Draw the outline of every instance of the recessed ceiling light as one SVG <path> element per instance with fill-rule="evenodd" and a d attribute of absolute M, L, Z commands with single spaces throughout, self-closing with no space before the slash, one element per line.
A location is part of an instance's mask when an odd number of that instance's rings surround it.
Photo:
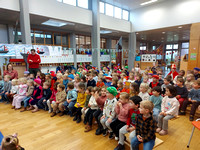
<path fill-rule="evenodd" d="M 112 33 L 112 31 L 106 30 L 102 30 L 101 29 L 100 34 L 107 34 Z"/>
<path fill-rule="evenodd" d="M 180 29 L 183 27 L 181 26 L 177 27 Z"/>
<path fill-rule="evenodd" d="M 140 38 L 143 40 L 145 38 Z"/>
<path fill-rule="evenodd" d="M 145 5 L 158 1 L 156 0 L 152 0 L 139 4 L 141 5 Z"/>
<path fill-rule="evenodd" d="M 44 25 L 52 26 L 57 27 L 61 27 L 67 25 L 74 25 L 76 24 L 72 23 L 56 20 L 50 19 L 49 20 L 42 23 Z"/>
<path fill-rule="evenodd" d="M 173 35 L 176 36 L 178 35 Z"/>
<path fill-rule="evenodd" d="M 138 32 L 135 34 L 140 34 Z"/>
<path fill-rule="evenodd" d="M 165 34 L 165 32 L 162 32 L 162 34 Z"/>

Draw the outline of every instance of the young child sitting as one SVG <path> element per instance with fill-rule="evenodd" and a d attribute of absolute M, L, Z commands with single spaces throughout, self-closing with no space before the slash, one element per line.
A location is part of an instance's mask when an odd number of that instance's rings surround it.
<path fill-rule="evenodd" d="M 117 93 L 116 99 L 119 99 L 120 94 L 123 88 L 123 82 L 120 80 L 119 79 L 117 86 L 118 86 L 117 89 L 118 95 Z"/>
<path fill-rule="evenodd" d="M 81 122 L 81 117 L 82 113 L 81 110 L 84 106 L 86 99 L 87 94 L 85 92 L 85 85 L 83 83 L 79 83 L 78 88 L 78 93 L 77 100 L 76 104 L 75 104 L 73 109 L 72 112 L 75 112 L 75 116 L 73 120 L 73 121 L 77 121 L 75 122 L 79 123 Z"/>
<path fill-rule="evenodd" d="M 85 93 L 87 94 L 86 99 L 84 106 L 81 111 L 84 116 L 85 116 L 89 108 L 88 106 L 89 102 L 90 99 L 92 95 L 93 87 L 89 86 L 89 88 L 88 86 Z M 84 124 L 88 123 L 87 122 L 86 117 L 84 117 Z"/>
<path fill-rule="evenodd" d="M 153 83 L 153 73 L 148 73 L 148 83 L 149 85 L 152 81 Z"/>
<path fill-rule="evenodd" d="M 185 76 L 184 78 L 185 74 L 185 71 L 184 70 L 180 70 L 179 72 L 179 76 L 178 74 L 174 79 L 173 82 L 175 85 L 177 81 L 177 78 L 178 76 L 183 78 L 185 82 Z"/>
<path fill-rule="evenodd" d="M 68 74 L 64 74 L 63 77 L 63 84 L 65 87 L 65 89 L 67 89 L 68 81 Z"/>
<path fill-rule="evenodd" d="M 75 89 L 74 90 L 74 86 L 73 82 L 69 83 L 68 84 L 67 89 L 68 93 L 67 91 L 67 96 L 66 100 L 63 105 L 63 106 L 68 114 L 72 116 L 72 110 L 76 102 L 77 98 L 77 93 Z"/>
<path fill-rule="evenodd" d="M 49 100 L 47 100 L 47 103 L 49 112 L 47 113 L 51 113 L 52 111 L 51 103 L 53 106 L 56 102 L 56 101 L 57 87 L 59 83 L 57 82 L 55 82 L 53 87 L 52 94 Z"/>
<path fill-rule="evenodd" d="M 200 79 L 196 80 L 195 80 L 193 84 L 193 89 L 189 92 L 188 96 L 188 100 L 184 101 L 183 104 L 182 108 L 181 109 L 180 115 L 185 115 L 186 109 L 188 104 L 192 104 L 191 110 L 190 112 L 190 116 L 189 120 L 192 121 L 194 120 L 194 116 L 197 108 L 200 104 Z"/>
<path fill-rule="evenodd" d="M 115 136 L 115 139 L 118 140 L 119 136 L 119 131 L 125 124 L 126 126 L 127 118 L 128 120 L 129 104 L 129 94 L 125 92 L 121 92 L 123 93 L 120 93 L 120 98 L 118 102 L 116 103 L 115 110 L 117 116 L 116 120 L 113 121 L 110 125 L 111 128 Z"/>
<path fill-rule="evenodd" d="M 12 85 L 10 80 L 11 76 L 7 75 L 5 75 L 4 78 L 4 86 L 3 90 L 0 94 L 0 99 L 1 97 L 0 101 L 2 102 L 6 102 L 9 103 L 9 101 L 7 97 L 7 96 L 10 92 Z"/>
<path fill-rule="evenodd" d="M 19 93 L 14 95 L 12 105 L 13 107 L 11 108 L 16 110 L 21 108 L 21 102 L 26 96 L 26 92 L 28 87 L 26 83 L 27 83 L 27 79 L 25 78 L 20 78 L 19 81 Z"/>
<path fill-rule="evenodd" d="M 177 92 L 176 98 L 179 102 L 180 104 L 180 108 L 182 108 L 183 103 L 186 99 L 187 101 L 188 93 L 188 92 L 185 86 L 184 87 L 184 82 L 183 78 L 178 78 L 176 84 L 177 84 L 176 88 Z"/>
<path fill-rule="evenodd" d="M 168 85 L 166 88 L 166 96 L 163 98 L 161 106 L 161 111 L 158 117 L 158 129 L 157 127 L 156 132 L 160 134 L 160 135 L 164 135 L 168 134 L 168 120 L 169 120 L 177 116 L 178 114 L 179 107 L 180 105 L 177 99 L 176 98 L 176 94 L 177 92 L 175 87 L 171 85 Z"/>
<path fill-rule="evenodd" d="M 129 94 L 130 92 L 130 82 L 125 82 L 123 86 L 123 90 L 122 88 L 121 92 L 125 92 Z"/>
<path fill-rule="evenodd" d="M 112 80 L 112 82 L 110 86 L 117 88 L 118 77 L 117 79 L 117 77 L 113 77 Z"/>
<path fill-rule="evenodd" d="M 105 85 L 103 81 L 103 77 L 100 77 L 98 80 L 97 85 L 95 86 L 99 87 L 103 87 Z"/>
<path fill-rule="evenodd" d="M 149 83 L 148 80 L 149 79 L 148 76 L 145 75 L 143 78 L 143 82 L 141 83 Z"/>
<path fill-rule="evenodd" d="M 140 107 L 139 109 L 140 113 L 137 118 L 136 125 L 136 135 L 131 141 L 131 146 L 133 150 L 138 150 L 139 148 L 139 144 L 142 143 L 143 143 L 143 149 L 146 150 L 152 150 L 155 144 L 156 135 L 155 134 L 157 125 L 155 120 L 153 119 L 152 114 L 153 107 L 154 107 L 152 102 L 147 100 L 148 101 L 144 101 L 140 102 Z"/>
<path fill-rule="evenodd" d="M 57 73 L 56 75 L 57 79 L 56 82 L 59 82 L 59 84 L 63 84 L 62 73 Z"/>
<path fill-rule="evenodd" d="M 29 100 L 30 100 L 34 90 L 34 81 L 31 79 L 30 79 L 27 81 L 27 85 L 28 87 L 26 92 L 26 96 L 23 100 L 24 104 L 24 108 L 19 112 L 23 112 L 26 111 L 29 104 Z"/>
<path fill-rule="evenodd" d="M 38 108 L 37 105 L 36 105 L 38 101 L 42 98 L 43 90 L 41 84 L 41 79 L 37 78 L 34 80 L 34 85 L 35 87 L 32 95 L 30 100 L 29 101 L 30 108 L 27 110 L 34 110 L 31 112 L 35 112 Z"/>
<path fill-rule="evenodd" d="M 137 83 L 140 87 L 140 85 L 142 81 L 141 82 L 142 76 L 141 74 L 137 74 L 136 77 L 135 83 Z"/>
<path fill-rule="evenodd" d="M 28 79 L 30 72 L 28 71 L 24 71 L 24 79 L 25 77 L 28 81 Z"/>
<path fill-rule="evenodd" d="M 139 92 L 139 88 L 138 84 L 134 82 L 135 83 L 131 83 L 130 86 L 130 97 L 134 96 L 138 96 Z"/>
<path fill-rule="evenodd" d="M 12 83 L 11 91 L 10 92 L 7 96 L 10 102 L 11 104 L 13 100 L 13 96 L 18 93 L 18 88 L 19 88 L 18 84 L 18 80 L 17 79 L 13 79 L 11 83 Z"/>
<path fill-rule="evenodd" d="M 119 139 L 118 146 L 113 150 L 124 150 L 125 148 L 124 144 L 125 138 L 125 134 L 130 133 L 129 137 L 131 141 L 134 136 L 135 138 L 136 133 L 135 129 L 136 121 L 138 114 L 140 114 L 139 109 L 140 102 L 143 100 L 138 96 L 134 96 L 129 98 L 130 108 L 128 115 L 128 117 L 126 125 L 123 126 L 119 131 Z"/>
<path fill-rule="evenodd" d="M 133 83 L 135 82 L 134 77 L 134 73 L 129 73 L 129 77 L 128 82 Z"/>
<path fill-rule="evenodd" d="M 93 78 L 93 76 L 91 72 L 88 77 L 88 80 L 87 87 L 90 86 L 95 87 L 96 86 L 96 82 Z"/>
<path fill-rule="evenodd" d="M 157 86 L 152 89 L 152 94 L 154 94 L 150 97 L 150 101 L 152 101 L 154 105 L 153 112 L 153 117 L 156 121 L 157 123 L 158 119 L 158 116 L 161 111 L 161 105 L 163 97 L 161 95 L 161 90 L 160 86 Z"/>
<path fill-rule="evenodd" d="M 152 89 L 157 86 L 161 86 L 160 85 L 159 81 L 158 83 L 159 77 L 160 76 L 156 75 L 151 76 L 153 77 L 153 81 L 150 83 L 149 87 Z M 152 95 L 152 93 L 149 94 Z"/>
<path fill-rule="evenodd" d="M 103 116 L 101 117 L 100 121 L 102 125 L 104 130 L 103 131 L 103 136 L 106 136 L 107 135 L 107 131 L 108 129 L 110 130 L 110 134 L 109 138 L 112 139 L 113 137 L 113 132 L 110 126 L 111 123 L 115 117 L 116 114 L 115 109 L 115 108 L 117 101 L 115 97 L 117 95 L 117 91 L 116 88 L 112 87 L 108 87 L 107 90 L 108 91 L 107 95 L 107 99 L 104 104 L 103 112 Z"/>
<path fill-rule="evenodd" d="M 93 95 L 91 96 L 89 101 L 88 106 L 89 107 L 87 112 L 85 116 L 86 124 L 88 123 L 88 125 L 84 128 L 86 129 L 85 132 L 90 132 L 88 131 L 92 130 L 93 113 L 98 109 L 98 107 L 95 97 L 96 91 L 97 93 L 99 89 L 100 88 L 97 87 L 93 88 L 93 89 L 91 93 Z"/>
<path fill-rule="evenodd" d="M 164 78 L 164 83 L 161 87 L 162 92 L 162 96 L 164 96 L 166 91 L 166 86 L 171 85 L 170 83 L 171 79 L 167 76 L 168 77 Z"/>
<path fill-rule="evenodd" d="M 45 82 L 48 82 L 50 86 L 51 84 L 51 78 L 50 74 L 46 74 L 45 77 Z"/>
<path fill-rule="evenodd" d="M 146 83 L 141 83 L 140 88 L 140 92 L 138 96 L 139 96 L 143 99 L 141 100 L 149 100 L 149 96 L 150 97 L 147 91 L 148 91 L 149 87 L 150 86 Z"/>
<path fill-rule="evenodd" d="M 80 77 L 78 76 L 75 77 L 74 86 L 75 90 L 79 89 L 78 88 L 78 84 L 80 83 Z"/>
<path fill-rule="evenodd" d="M 185 85 L 188 91 L 190 91 L 192 89 L 195 78 L 193 74 L 189 74 L 186 76 L 186 80 Z"/>
<path fill-rule="evenodd" d="M 52 91 L 50 89 L 50 84 L 48 82 L 44 82 L 43 87 L 43 94 L 42 98 L 38 101 L 38 105 L 40 109 L 44 109 L 46 112 L 48 110 L 47 101 L 48 100 L 49 100 L 52 94 Z M 38 111 L 38 110 L 39 109 L 35 110 Z"/>

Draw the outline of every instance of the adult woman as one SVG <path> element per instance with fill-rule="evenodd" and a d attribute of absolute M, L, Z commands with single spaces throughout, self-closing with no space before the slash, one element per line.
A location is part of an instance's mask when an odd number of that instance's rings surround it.
<path fill-rule="evenodd" d="M 11 76 L 11 80 L 14 79 L 18 79 L 18 72 L 17 71 L 13 69 L 13 67 L 11 63 L 8 63 L 7 68 L 8 69 L 4 71 L 4 76 L 7 75 Z"/>

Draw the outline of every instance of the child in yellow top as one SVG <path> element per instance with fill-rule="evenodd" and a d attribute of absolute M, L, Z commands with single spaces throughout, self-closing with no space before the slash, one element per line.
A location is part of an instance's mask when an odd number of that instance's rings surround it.
<path fill-rule="evenodd" d="M 82 113 L 81 110 L 84 106 L 86 99 L 87 94 L 85 92 L 85 84 L 81 83 L 79 83 L 78 88 L 78 93 L 77 100 L 76 104 L 75 104 L 73 109 L 72 112 L 75 113 L 75 117 L 74 117 L 73 121 L 77 121 L 75 122 L 79 123 L 81 122 L 81 117 Z"/>

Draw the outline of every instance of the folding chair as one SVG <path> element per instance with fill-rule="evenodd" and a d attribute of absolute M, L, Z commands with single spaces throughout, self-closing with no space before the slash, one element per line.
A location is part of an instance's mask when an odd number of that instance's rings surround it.
<path fill-rule="evenodd" d="M 197 120 L 192 122 L 193 126 L 192 132 L 188 143 L 187 147 L 188 149 L 193 135 L 194 129 L 196 128 L 200 130 L 200 118 L 198 119 Z"/>

